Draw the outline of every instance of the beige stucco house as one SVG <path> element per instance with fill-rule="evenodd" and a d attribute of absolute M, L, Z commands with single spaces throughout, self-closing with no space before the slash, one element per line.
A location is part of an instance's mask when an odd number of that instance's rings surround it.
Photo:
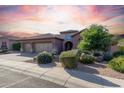
<path fill-rule="evenodd" d="M 61 34 L 43 34 L 36 36 L 27 38 L 19 39 L 19 40 L 21 43 L 21 50 L 24 52 L 31 52 L 29 53 L 36 52 L 36 53 L 39 52 L 46 51 L 51 52 L 55 49 L 58 54 L 62 51 L 66 50 L 70 50 L 76 48 L 81 38 L 80 37 L 80 32 L 76 30 L 69 30 L 67 31 L 63 31 L 59 33 Z"/>
<path fill-rule="evenodd" d="M 21 51 L 23 52 L 34 53 L 38 53 L 44 51 L 53 52 L 51 51 L 56 51 L 58 54 L 62 52 L 63 51 L 67 50 L 76 49 L 79 42 L 82 38 L 81 39 L 80 34 L 82 31 L 73 30 L 69 30 L 67 31 L 63 31 L 59 33 L 61 34 L 43 34 L 31 37 L 25 38 L 18 38 L 10 36 L 6 36 L 0 35 L 0 49 L 2 45 L 6 45 L 8 50 L 12 50 L 12 44 L 16 42 L 20 42 L 21 44 Z M 116 46 L 111 46 L 111 52 L 112 50 L 114 52 L 118 50 L 118 47 Z"/>

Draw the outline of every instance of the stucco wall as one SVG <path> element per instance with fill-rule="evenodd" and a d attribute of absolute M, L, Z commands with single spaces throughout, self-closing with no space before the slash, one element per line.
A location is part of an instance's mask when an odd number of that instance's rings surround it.
<path fill-rule="evenodd" d="M 4 38 L 0 38 L 0 47 L 1 49 L 2 42 L 6 42 L 7 46 L 8 49 L 11 50 L 12 50 L 12 45 L 15 41 L 16 43 L 16 41 L 8 39 L 9 38 L 6 38 L 2 37 Z"/>
<path fill-rule="evenodd" d="M 76 34 L 78 35 L 73 36 L 72 43 L 73 41 L 73 49 L 77 48 L 78 43 L 79 45 L 80 38 L 80 34 Z"/>
<path fill-rule="evenodd" d="M 58 52 L 59 54 L 62 50 L 63 52 L 63 41 L 58 39 L 55 39 L 55 43 L 54 48 L 58 50 Z"/>

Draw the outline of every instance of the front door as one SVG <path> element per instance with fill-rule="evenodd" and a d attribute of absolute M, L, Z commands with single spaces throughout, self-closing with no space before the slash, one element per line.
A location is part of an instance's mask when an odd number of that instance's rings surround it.
<path fill-rule="evenodd" d="M 65 48 L 66 52 L 67 50 L 71 50 L 73 46 L 72 42 L 70 41 L 69 41 L 65 43 Z"/>

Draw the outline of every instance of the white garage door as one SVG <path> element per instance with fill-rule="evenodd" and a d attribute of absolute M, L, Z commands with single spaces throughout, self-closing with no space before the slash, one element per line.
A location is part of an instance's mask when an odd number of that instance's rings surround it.
<path fill-rule="evenodd" d="M 25 52 L 32 52 L 32 48 L 31 44 L 26 44 L 24 45 L 25 49 Z"/>
<path fill-rule="evenodd" d="M 35 51 L 38 52 L 46 51 L 51 52 L 52 50 L 52 43 L 36 43 L 35 46 Z"/>

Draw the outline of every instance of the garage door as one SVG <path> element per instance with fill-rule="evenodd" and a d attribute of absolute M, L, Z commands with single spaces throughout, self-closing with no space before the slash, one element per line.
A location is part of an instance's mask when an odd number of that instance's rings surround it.
<path fill-rule="evenodd" d="M 35 51 L 38 52 L 46 51 L 51 52 L 52 50 L 52 43 L 36 43 L 35 46 Z"/>
<path fill-rule="evenodd" d="M 25 50 L 25 52 L 32 52 L 32 48 L 31 44 L 24 44 Z"/>

